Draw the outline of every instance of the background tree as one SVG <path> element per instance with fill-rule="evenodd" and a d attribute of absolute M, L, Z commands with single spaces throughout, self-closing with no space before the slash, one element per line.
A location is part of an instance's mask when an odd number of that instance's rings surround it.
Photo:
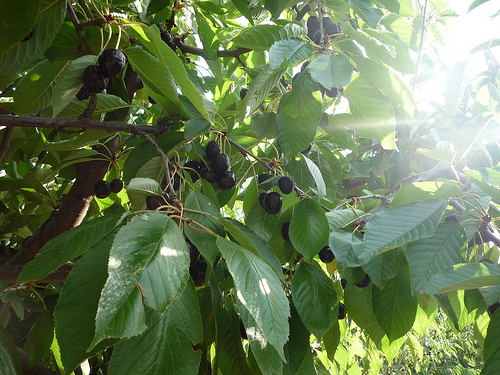
<path fill-rule="evenodd" d="M 407 368 L 428 373 L 436 363 L 424 358 L 424 349 L 436 340 L 436 327 L 474 335 L 476 343 L 463 344 L 455 367 L 479 369 L 481 360 L 475 351 L 482 347 L 483 374 L 495 373 L 500 354 L 500 312 L 494 311 L 500 298 L 499 237 L 494 222 L 500 215 L 500 148 L 497 142 L 499 103 L 497 39 L 477 46 L 488 63 L 487 71 L 467 81 L 464 62 L 450 68 L 443 103 L 425 107 L 415 101 L 414 92 L 439 69 L 439 49 L 448 20 L 456 16 L 444 2 L 378 1 L 223 1 L 27 0 L 0 4 L 1 165 L 0 372 L 6 374 L 90 373 L 95 374 L 257 374 L 374 373 Z M 470 10 L 486 1 L 473 1 Z"/>

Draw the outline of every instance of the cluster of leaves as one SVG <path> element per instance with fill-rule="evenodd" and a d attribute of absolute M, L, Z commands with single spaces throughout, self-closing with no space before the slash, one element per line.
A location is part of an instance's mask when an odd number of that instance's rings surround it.
<path fill-rule="evenodd" d="M 465 63 L 450 70 L 445 103 L 430 110 L 416 106 L 412 88 L 429 78 L 431 67 L 417 69 L 415 56 L 434 61 L 435 57 L 418 45 L 422 21 L 431 31 L 450 14 L 443 5 L 426 13 L 405 1 L 294 2 L 282 1 L 194 1 L 190 4 L 164 1 L 67 1 L 29 0 L 2 10 L 2 31 L 0 85 L 3 89 L 0 120 L 20 116 L 2 156 L 0 235 L 7 250 L 26 251 L 27 243 L 40 242 L 46 224 L 71 194 L 89 162 L 106 162 L 105 182 L 121 178 L 126 188 L 101 199 L 94 199 L 77 215 L 86 217 L 81 224 L 47 241 L 32 261 L 23 266 L 15 287 L 2 286 L 0 313 L 0 360 L 7 374 L 18 374 L 20 365 L 15 345 L 23 346 L 31 366 L 40 360 L 68 374 L 89 357 L 96 373 L 103 366 L 111 374 L 133 373 L 204 374 L 309 374 L 337 371 L 362 372 L 353 352 L 362 358 L 363 371 L 377 374 L 385 358 L 389 364 L 405 341 L 415 344 L 433 320 L 439 306 L 457 331 L 474 323 L 474 335 L 483 349 L 484 374 L 493 373 L 500 354 L 500 312 L 486 309 L 500 299 L 499 236 L 491 222 L 500 216 L 500 147 L 493 141 L 499 112 L 498 65 L 485 46 L 489 70 L 472 85 L 465 78 Z M 83 101 L 77 100 L 85 67 L 95 64 L 102 49 L 117 47 L 126 55 L 127 68 L 112 78 L 105 92 Z M 229 159 L 232 185 L 225 189 L 197 176 L 192 161 L 210 165 L 205 146 L 216 138 Z M 325 15 L 342 26 L 342 35 L 312 41 L 307 37 L 306 18 Z M 103 123 L 110 112 L 126 109 L 129 124 L 147 124 L 155 139 L 147 135 L 148 127 L 121 133 Z M 280 210 L 271 214 L 259 202 L 259 194 L 270 191 L 281 196 Z M 70 261 L 75 264 L 64 283 L 37 284 Z M 190 275 L 194 247 L 207 265 L 204 277 Z M 283 194 L 276 184 L 281 175 L 293 178 L 295 194 Z M 358 347 L 339 344 L 351 327 L 359 327 Z M 61 120 L 87 128 L 77 134 L 47 124 Z M 318 251 L 329 245 L 336 261 L 319 263 Z M 148 210 L 147 199 L 169 195 L 156 210 Z M 130 93 L 130 72 L 136 72 L 142 84 Z M 336 88 L 345 88 L 331 99 L 321 93 Z M 265 172 L 277 176 L 258 183 L 258 175 Z M 166 42 L 166 33 L 177 40 L 175 49 Z M 289 221 L 289 242 L 280 229 Z M 344 306 L 347 320 L 339 319 L 339 306 Z M 94 121 L 78 117 L 90 110 Z M 34 26 L 33 38 L 21 42 Z M 73 8 L 82 24 L 71 19 Z M 305 60 L 311 63 L 295 76 Z M 37 128 L 28 126 L 42 116 Z M 240 25 L 242 15 L 249 27 Z"/>

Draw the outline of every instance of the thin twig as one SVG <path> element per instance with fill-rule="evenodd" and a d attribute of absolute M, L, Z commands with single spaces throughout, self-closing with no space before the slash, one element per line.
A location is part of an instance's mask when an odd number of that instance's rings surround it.
<path fill-rule="evenodd" d="M 90 96 L 89 104 L 80 117 L 83 121 L 88 121 L 92 120 L 93 115 L 97 107 L 97 94 L 95 93 L 91 93 Z"/>
<path fill-rule="evenodd" d="M 67 0 L 67 10 L 71 20 L 75 28 L 77 35 L 79 39 L 80 43 L 79 49 L 82 54 L 87 55 L 90 53 L 86 42 L 85 36 L 82 29 L 79 27 L 80 23 L 76 14 L 71 4 L 71 0 Z"/>
<path fill-rule="evenodd" d="M 385 196 L 374 194 L 372 195 L 364 196 L 360 197 L 356 197 L 351 200 L 345 202 L 341 204 L 334 208 L 334 210 L 337 210 L 343 207 L 347 204 L 351 204 L 355 202 L 357 200 L 376 199 L 380 199 L 382 202 L 383 203 L 391 200 L 389 199 Z"/>
<path fill-rule="evenodd" d="M 179 47 L 184 54 L 191 54 L 203 57 L 206 61 L 211 59 L 204 53 L 203 49 L 181 42 L 179 45 Z M 237 49 L 225 50 L 217 51 L 217 58 L 224 57 L 237 57 L 241 55 L 252 51 L 252 49 L 244 48 L 235 48 Z"/>
<path fill-rule="evenodd" d="M 323 11 L 321 3 L 319 3 L 318 6 L 318 18 L 319 22 L 320 40 L 320 45 L 323 46 L 325 45 L 324 40 L 323 18 Z"/>

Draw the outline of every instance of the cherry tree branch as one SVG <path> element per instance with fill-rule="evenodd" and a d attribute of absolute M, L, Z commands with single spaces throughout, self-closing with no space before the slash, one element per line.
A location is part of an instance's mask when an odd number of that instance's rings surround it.
<path fill-rule="evenodd" d="M 179 47 L 184 54 L 190 54 L 200 56 L 207 60 L 211 59 L 204 53 L 203 49 L 181 42 Z M 226 57 L 238 57 L 241 55 L 252 51 L 252 49 L 244 48 L 235 48 L 237 49 L 225 50 L 217 51 L 217 58 Z"/>
<path fill-rule="evenodd" d="M 0 164 L 1 166 L 4 157 L 8 150 L 10 143 L 10 141 L 14 132 L 14 128 L 12 126 L 11 128 L 7 128 L 4 133 L 4 135 L 0 144 Z"/>
<path fill-rule="evenodd" d="M 67 10 L 71 20 L 75 28 L 78 37 L 80 42 L 79 50 L 85 55 L 89 55 L 89 50 L 88 48 L 83 30 L 80 26 L 81 25 L 73 8 L 70 0 L 67 0 Z"/>
<path fill-rule="evenodd" d="M 36 117 L 5 115 L 0 114 L 0 126 L 12 127 L 16 126 L 30 128 L 41 128 L 62 129 L 71 128 L 92 129 L 101 130 L 109 132 L 116 132 L 121 131 L 130 133 L 134 133 L 138 130 L 154 136 L 158 136 L 162 134 L 167 130 L 164 126 L 154 125 L 138 125 L 113 122 L 88 121 L 83 118 L 50 118 Z M 173 120 L 187 121 L 188 119 L 182 116 L 171 116 L 166 119 Z"/>

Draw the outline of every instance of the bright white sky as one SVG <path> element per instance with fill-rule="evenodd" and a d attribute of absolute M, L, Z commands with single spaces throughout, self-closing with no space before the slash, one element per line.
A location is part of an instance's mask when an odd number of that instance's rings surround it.
<path fill-rule="evenodd" d="M 487 68 L 486 62 L 484 56 L 484 52 L 478 52 L 470 54 L 471 49 L 481 43 L 489 41 L 493 39 L 500 39 L 500 15 L 493 19 L 490 17 L 500 11 L 500 1 L 496 0 L 491 0 L 477 7 L 469 13 L 466 12 L 473 0 L 449 0 L 450 7 L 461 16 L 452 20 L 449 28 L 449 32 L 446 45 L 438 49 L 439 56 L 449 69 L 457 62 L 467 62 L 467 77 L 473 77 Z M 443 102 L 441 95 L 445 89 L 446 73 L 445 71 L 437 75 L 435 79 L 418 86 L 416 94 L 418 100 L 419 96 L 426 99 L 424 101 L 432 101 Z M 500 46 L 490 50 L 500 63 Z"/>

